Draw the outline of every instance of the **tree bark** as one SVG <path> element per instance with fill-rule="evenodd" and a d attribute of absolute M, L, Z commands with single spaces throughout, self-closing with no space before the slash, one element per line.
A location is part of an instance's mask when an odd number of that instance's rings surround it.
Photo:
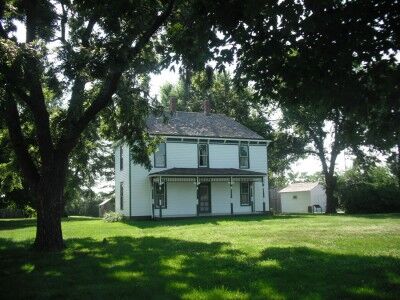
<path fill-rule="evenodd" d="M 333 174 L 327 173 L 325 174 L 326 194 L 326 198 L 327 196 L 326 203 L 326 212 L 327 214 L 331 214 L 336 213 L 336 199 L 334 195 L 334 193 L 336 186 L 336 178 Z"/>
<path fill-rule="evenodd" d="M 398 138 L 397 149 L 397 156 L 395 160 L 395 164 L 397 165 L 395 167 L 396 175 L 399 189 L 400 187 L 400 137 Z"/>
<path fill-rule="evenodd" d="M 66 161 L 55 161 L 53 165 L 46 171 L 46 175 L 42 177 L 36 192 L 37 204 L 37 225 L 36 236 L 33 248 L 40 251 L 57 251 L 61 250 L 65 247 L 62 234 L 61 219 L 64 208 L 64 204 L 63 197 L 67 166 Z"/>

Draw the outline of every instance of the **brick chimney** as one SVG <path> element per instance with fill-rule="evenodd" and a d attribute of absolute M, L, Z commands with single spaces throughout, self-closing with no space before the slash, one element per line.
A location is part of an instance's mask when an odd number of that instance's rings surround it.
<path fill-rule="evenodd" d="M 178 99 L 174 96 L 171 96 L 170 99 L 170 113 L 173 114 L 176 112 L 177 100 Z"/>
<path fill-rule="evenodd" d="M 211 110 L 210 101 L 208 100 L 204 100 L 203 103 L 204 114 L 207 115 L 209 115 Z"/>

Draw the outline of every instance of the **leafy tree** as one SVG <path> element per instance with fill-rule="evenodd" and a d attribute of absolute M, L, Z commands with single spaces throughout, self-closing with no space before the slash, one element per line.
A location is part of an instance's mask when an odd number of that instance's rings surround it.
<path fill-rule="evenodd" d="M 375 213 L 400 212 L 400 190 L 396 183 L 396 177 L 392 175 L 387 167 L 372 166 L 365 169 L 357 165 L 356 165 L 338 178 L 338 187 L 337 192 L 340 206 L 348 213 Z"/>
<path fill-rule="evenodd" d="M 283 109 L 283 117 L 282 126 L 292 130 L 292 135 L 302 137 L 303 140 L 308 141 L 310 146 L 304 149 L 309 154 L 317 156 L 321 162 L 327 198 L 327 213 L 332 213 L 336 211 L 337 202 L 335 198 L 336 179 L 335 172 L 336 159 L 341 152 L 354 144 L 353 137 L 357 127 L 354 121 L 343 114 L 341 110 L 335 109 L 329 110 L 322 106 L 308 105 L 304 105 L 300 106 L 287 104 Z M 350 130 L 354 134 L 349 134 Z"/>
<path fill-rule="evenodd" d="M 281 105 L 287 122 L 295 127 L 298 134 L 307 137 L 314 145 L 313 151 L 321 160 L 326 183 L 328 203 L 327 213 L 335 211 L 334 191 L 335 186 L 334 168 L 337 155 L 348 146 L 355 149 L 364 144 L 366 117 L 369 118 L 368 110 L 379 107 L 381 103 L 378 90 L 374 88 L 379 77 L 395 78 L 388 67 L 396 63 L 395 55 L 400 49 L 398 19 L 400 14 L 398 1 L 387 1 L 365 0 L 343 1 L 308 1 L 294 2 L 282 1 L 261 7 L 258 16 L 245 21 L 232 32 L 233 39 L 240 44 L 236 77 L 240 81 L 253 81 L 262 102 L 266 103 L 272 99 Z M 332 144 L 329 148 L 323 148 L 327 133 L 325 129 L 326 124 L 332 124 L 334 136 Z M 381 116 L 376 121 L 382 123 L 387 122 Z M 330 153 L 327 158 L 326 151 Z"/>
<path fill-rule="evenodd" d="M 371 145 L 376 149 L 384 154 L 388 157 L 387 162 L 392 173 L 396 176 L 398 186 L 400 186 L 400 94 L 400 63 L 387 64 L 385 61 L 383 64 L 377 64 L 368 74 L 364 74 L 363 81 L 366 88 L 370 96 L 377 100 L 376 104 L 372 106 L 358 108 L 364 115 L 364 117 L 359 117 L 359 122 L 365 126 L 365 134 L 364 145 Z M 363 153 L 358 153 L 360 157 Z"/>
<path fill-rule="evenodd" d="M 15 0 L 0 3 L 0 110 L 8 130 L 8 136 L 24 179 L 35 200 L 37 211 L 37 229 L 34 247 L 40 250 L 57 250 L 64 247 L 61 229 L 61 215 L 65 204 L 63 195 L 71 157 L 80 141 L 94 138 L 90 126 L 96 126 L 114 139 L 127 141 L 131 145 L 133 159 L 149 167 L 148 154 L 155 144 L 144 132 L 145 119 L 151 108 L 148 99 L 148 73 L 159 70 L 161 63 L 190 56 L 180 41 L 185 40 L 186 32 L 185 20 L 202 25 L 203 30 L 191 35 L 198 42 L 196 49 L 207 49 L 209 40 L 222 40 L 216 37 L 218 26 L 225 18 L 218 18 L 220 2 L 208 6 L 204 1 L 98 1 L 38 0 L 26 1 Z M 24 22 L 27 38 L 22 42 L 15 37 L 16 21 Z M 203 64 L 214 51 L 208 51 L 204 56 L 197 55 L 196 64 Z M 209 17 L 209 21 L 205 27 L 203 21 Z"/>

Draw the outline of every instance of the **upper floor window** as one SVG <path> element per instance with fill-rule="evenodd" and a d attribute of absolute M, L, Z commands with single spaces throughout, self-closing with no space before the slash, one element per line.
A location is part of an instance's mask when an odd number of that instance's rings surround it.
<path fill-rule="evenodd" d="M 165 168 L 166 166 L 166 144 L 164 143 L 160 143 L 157 150 L 154 154 L 154 166 L 158 168 Z"/>
<path fill-rule="evenodd" d="M 167 206 L 166 187 L 166 183 L 162 184 L 157 183 L 159 182 L 154 182 L 153 187 L 153 193 L 155 208 L 166 208 Z"/>
<path fill-rule="evenodd" d="M 208 167 L 208 144 L 198 144 L 198 166 L 201 167 Z"/>
<path fill-rule="evenodd" d="M 123 147 L 121 144 L 120 149 L 120 170 L 123 170 Z"/>
<path fill-rule="evenodd" d="M 248 145 L 239 145 L 239 164 L 240 168 L 245 169 L 249 168 L 249 149 Z"/>
<path fill-rule="evenodd" d="M 124 186 L 123 182 L 120 182 L 120 210 L 123 210 L 124 198 Z"/>

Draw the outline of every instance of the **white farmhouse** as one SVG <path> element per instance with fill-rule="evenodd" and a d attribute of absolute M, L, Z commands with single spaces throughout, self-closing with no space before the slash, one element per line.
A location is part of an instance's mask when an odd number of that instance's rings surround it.
<path fill-rule="evenodd" d="M 305 182 L 301 183 L 294 183 L 289 185 L 283 189 L 279 191 L 281 198 L 281 205 L 282 213 L 296 213 L 319 212 L 325 212 L 326 208 L 326 195 L 325 190 L 323 186 L 317 182 Z"/>
<path fill-rule="evenodd" d="M 120 145 L 115 148 L 115 188 L 116 202 L 115 209 L 126 216 L 138 218 L 182 217 L 212 215 L 244 214 L 261 213 L 269 210 L 267 171 L 267 148 L 269 141 L 225 115 L 210 113 L 208 100 L 204 102 L 204 112 L 184 112 L 175 110 L 176 104 L 173 98 L 170 104 L 170 111 L 167 122 L 161 117 L 150 116 L 147 122 L 147 129 L 150 135 L 163 137 L 163 142 L 159 144 L 158 149 L 150 158 L 153 167 L 150 171 L 130 160 L 130 152 L 127 145 Z"/>

